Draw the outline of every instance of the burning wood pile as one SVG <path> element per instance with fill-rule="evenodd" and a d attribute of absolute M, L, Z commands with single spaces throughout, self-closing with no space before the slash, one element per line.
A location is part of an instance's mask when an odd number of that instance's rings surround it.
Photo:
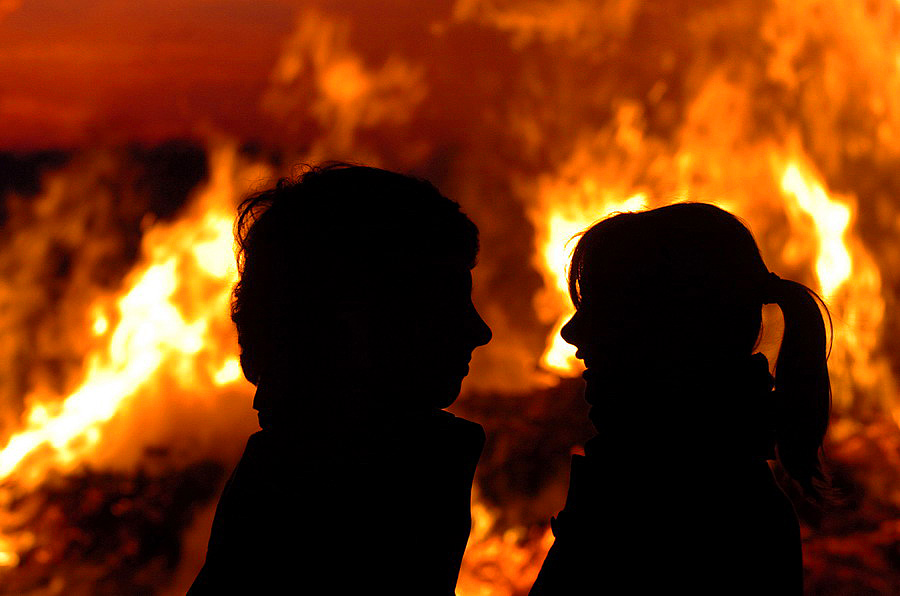
<path fill-rule="evenodd" d="M 88 470 L 65 476 L 49 476 L 38 490 L 15 496 L 4 504 L 4 533 L 16 539 L 16 558 L 4 561 L 12 570 L 4 573 L 4 583 L 0 593 L 13 595 L 61 594 L 84 595 L 158 594 L 170 584 L 182 560 L 182 536 L 194 519 L 194 508 L 217 496 L 225 476 L 225 469 L 219 463 L 205 462 L 163 472 L 140 469 L 133 473 L 95 472 Z"/>
<path fill-rule="evenodd" d="M 182 594 L 200 566 L 217 493 L 255 424 L 250 387 L 241 376 L 227 304 L 235 277 L 231 233 L 236 201 L 303 162 L 345 158 L 429 177 L 479 224 L 483 248 L 475 275 L 475 302 L 495 333 L 493 342 L 477 352 L 455 412 L 484 424 L 489 440 L 476 480 L 474 527 L 459 583 L 459 596 L 526 594 L 551 540 L 547 523 L 564 502 L 569 455 L 591 434 L 580 395 L 579 367 L 557 332 L 571 311 L 563 288 L 570 237 L 606 213 L 691 199 L 718 204 L 746 219 L 772 269 L 821 290 L 835 318 L 831 365 L 835 415 L 827 446 L 843 503 L 819 512 L 799 502 L 809 594 L 880 594 L 900 592 L 900 357 L 900 28 L 900 6 L 893 0 L 860 3 L 840 0 L 699 3 L 686 0 L 501 2 L 490 0 L 418 3 L 276 1 L 245 13 L 221 11 L 196 0 L 172 0 L 170 9 L 120 10 L 98 0 L 78 18 L 30 3 L 0 2 L 0 52 L 16 59 L 0 62 L 0 80 L 13 81 L 0 101 L 0 177 L 0 594 Z M 779 321 L 777 309 L 767 311 L 761 351 L 777 352 Z"/>

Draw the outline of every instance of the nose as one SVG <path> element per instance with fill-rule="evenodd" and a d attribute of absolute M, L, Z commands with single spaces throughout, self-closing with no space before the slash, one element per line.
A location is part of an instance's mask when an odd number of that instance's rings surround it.
<path fill-rule="evenodd" d="M 577 347 L 579 339 L 581 322 L 581 318 L 578 312 L 577 312 L 569 319 L 569 321 L 562 326 L 560 334 L 564 341 Z"/>
<path fill-rule="evenodd" d="M 470 323 L 472 331 L 472 336 L 475 346 L 476 347 L 486 345 L 492 338 L 492 331 L 477 311 L 473 305 L 470 312 Z"/>

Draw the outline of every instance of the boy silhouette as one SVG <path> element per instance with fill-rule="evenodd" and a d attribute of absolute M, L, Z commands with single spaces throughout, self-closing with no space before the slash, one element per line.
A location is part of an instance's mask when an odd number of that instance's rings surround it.
<path fill-rule="evenodd" d="M 485 440 L 482 427 L 442 411 L 457 398 L 473 349 L 490 341 L 491 333 L 471 302 L 471 273 L 478 249 L 478 230 L 457 205 L 424 180 L 369 167 L 335 164 L 310 169 L 296 180 L 281 180 L 274 188 L 254 194 L 241 204 L 236 226 L 240 280 L 233 291 L 232 318 L 237 327 L 243 373 L 257 388 L 254 404 L 262 430 L 252 436 L 218 503 L 205 563 L 188 594 L 360 594 L 383 590 L 396 594 L 453 595 L 471 524 L 470 497 L 474 471 Z"/>

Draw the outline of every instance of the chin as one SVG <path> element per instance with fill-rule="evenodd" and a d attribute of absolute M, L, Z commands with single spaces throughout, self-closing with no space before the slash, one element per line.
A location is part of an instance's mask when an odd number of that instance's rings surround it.
<path fill-rule="evenodd" d="M 430 397 L 433 405 L 439 409 L 445 409 L 454 403 L 457 399 L 460 393 L 461 387 L 461 380 L 449 381 L 434 388 Z"/>
<path fill-rule="evenodd" d="M 600 393 L 598 385 L 595 383 L 587 382 L 584 389 L 584 398 L 586 402 L 592 406 L 594 406 L 601 402 L 600 397 Z"/>

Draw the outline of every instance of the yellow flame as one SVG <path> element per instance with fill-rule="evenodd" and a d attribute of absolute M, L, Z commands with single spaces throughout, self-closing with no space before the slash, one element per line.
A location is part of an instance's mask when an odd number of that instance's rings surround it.
<path fill-rule="evenodd" d="M 574 248 L 573 239 L 593 223 L 617 212 L 634 211 L 646 207 L 648 197 L 643 193 L 637 193 L 624 200 L 604 200 L 587 181 L 582 189 L 590 192 L 588 204 L 577 208 L 563 202 L 552 203 L 543 234 L 544 241 L 538 250 L 542 260 L 540 265 L 546 279 L 545 296 L 541 298 L 547 302 L 546 292 L 552 295 L 555 323 L 545 351 L 541 358 L 541 365 L 546 369 L 565 376 L 576 375 L 581 366 L 575 357 L 575 348 L 564 341 L 559 334 L 563 326 L 574 313 L 569 297 L 567 277 L 569 261 Z"/>
<path fill-rule="evenodd" d="M 809 173 L 804 174 L 796 163 L 790 163 L 785 169 L 781 179 L 782 190 L 796 201 L 796 205 L 813 219 L 820 249 L 816 263 L 816 271 L 822 292 L 827 297 L 831 297 L 852 273 L 852 261 L 847 247 L 844 242 L 844 237 L 851 219 L 851 210 L 847 205 L 831 199 L 821 184 Z"/>
<path fill-rule="evenodd" d="M 201 340 L 198 336 L 202 329 L 185 323 L 170 300 L 176 285 L 175 259 L 163 263 L 149 267 L 130 291 L 118 302 L 121 321 L 112 336 L 108 363 L 102 365 L 95 359 L 83 385 L 64 401 L 58 414 L 50 417 L 45 407 L 39 406 L 28 417 L 28 427 L 14 436 L 0 453 L 0 478 L 6 478 L 26 456 L 42 445 L 50 445 L 67 461 L 72 455 L 68 450 L 76 440 L 97 425 L 110 419 L 124 399 L 130 395 L 155 372 L 163 358 L 165 346 L 189 352 L 199 350 Z"/>
<path fill-rule="evenodd" d="M 235 357 L 227 359 L 219 369 L 214 373 L 213 378 L 215 384 L 220 386 L 229 384 L 238 380 L 241 378 L 242 372 L 239 359 Z"/>
<path fill-rule="evenodd" d="M 231 282 L 236 279 L 236 272 L 233 253 L 232 218 L 230 213 L 217 213 L 209 215 L 202 220 L 202 230 L 201 235 L 209 239 L 196 243 L 192 249 L 193 255 L 201 269 L 213 277 Z"/>
<path fill-rule="evenodd" d="M 41 396 L 31 398 L 32 406 L 25 416 L 24 428 L 12 436 L 0 453 L 0 482 L 11 476 L 28 457 L 29 463 L 19 478 L 38 483 L 49 468 L 67 468 L 80 462 L 100 444 L 102 426 L 121 410 L 130 397 L 153 380 L 164 363 L 170 363 L 171 368 L 192 381 L 196 378 L 195 369 L 205 345 L 210 343 L 211 328 L 226 318 L 231 286 L 237 278 L 233 261 L 232 212 L 236 195 L 232 180 L 234 151 L 220 151 L 213 156 L 213 179 L 185 218 L 167 226 L 159 226 L 148 231 L 143 242 L 144 263 L 132 274 L 130 288 L 116 301 L 117 322 L 104 349 L 87 357 L 85 378 L 80 387 L 62 400 Z M 220 360 L 223 364 L 208 370 L 209 384 L 224 385 L 240 379 L 240 369 L 235 346 L 226 346 L 229 353 Z M 108 332 L 109 321 L 98 304 L 92 330 L 96 336 Z M 29 458 L 39 452 L 46 457 Z"/>
<path fill-rule="evenodd" d="M 0 567 L 14 567 L 18 565 L 19 559 L 18 554 L 11 550 L 4 550 L 7 546 L 3 544 L 0 544 Z"/>
<path fill-rule="evenodd" d="M 108 330 L 109 326 L 109 320 L 99 309 L 95 316 L 94 321 L 92 325 L 92 331 L 95 336 L 100 336 L 104 334 Z"/>

